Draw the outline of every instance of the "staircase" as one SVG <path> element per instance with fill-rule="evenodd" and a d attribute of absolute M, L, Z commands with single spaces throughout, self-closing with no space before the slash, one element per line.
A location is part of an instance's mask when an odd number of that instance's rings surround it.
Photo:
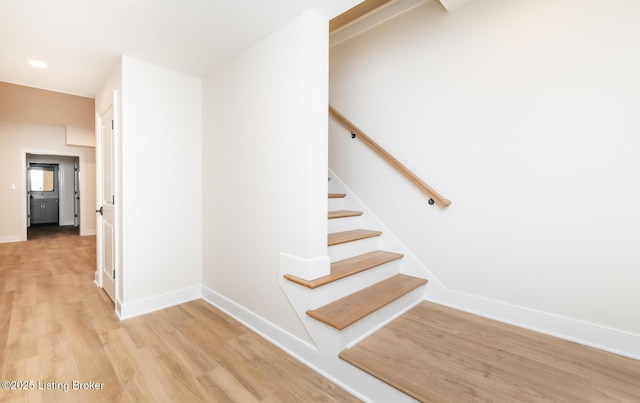
<path fill-rule="evenodd" d="M 327 243 L 329 256 L 331 261 L 329 274 L 316 278 L 306 279 L 290 274 L 284 274 L 284 278 L 294 285 L 289 294 L 297 294 L 298 298 L 290 298 L 290 300 L 305 301 L 296 308 L 321 353 L 336 356 L 343 350 L 352 346 L 423 300 L 426 279 L 402 273 L 401 264 L 404 254 L 380 249 L 383 232 L 376 229 L 362 229 L 367 217 L 361 211 L 345 208 L 347 193 L 337 181 L 329 181 L 329 189 L 339 191 L 329 193 L 328 232 Z"/>

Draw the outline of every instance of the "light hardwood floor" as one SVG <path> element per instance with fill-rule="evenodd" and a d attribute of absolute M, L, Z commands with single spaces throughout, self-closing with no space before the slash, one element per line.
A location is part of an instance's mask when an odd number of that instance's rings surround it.
<path fill-rule="evenodd" d="M 203 301 L 195 301 L 136 318 L 120 322 L 114 314 L 112 302 L 93 282 L 95 263 L 95 237 L 79 237 L 73 231 L 53 232 L 44 230 L 29 234 L 30 241 L 0 245 L 0 362 L 2 366 L 0 381 L 33 381 L 34 390 L 0 390 L 0 402 L 317 402 L 350 402 L 358 400 L 289 356 L 228 316 Z M 101 390 L 37 390 L 45 387 L 73 388 L 73 381 L 84 383 L 91 382 L 101 384 Z"/>
<path fill-rule="evenodd" d="M 613 402 L 640 403 L 640 361 L 635 360 L 477 316 L 428 302 L 423 302 L 351 349 L 341 353 L 341 357 L 421 401 L 432 402 Z"/>
<path fill-rule="evenodd" d="M 357 400 L 223 313 L 203 301 L 196 301 L 121 322 L 115 317 L 110 299 L 92 282 L 95 263 L 95 237 L 77 237 L 77 230 L 51 231 L 45 229 L 29 233 L 30 241 L 0 245 L 0 380 L 33 381 L 36 390 L 10 391 L 0 389 L 0 402 L 349 402 Z M 421 400 L 431 402 L 609 402 L 640 403 L 640 361 L 629 359 L 429 303 L 424 302 L 341 356 Z M 73 381 L 101 383 L 102 390 L 37 390 L 42 387 L 73 387 Z"/>

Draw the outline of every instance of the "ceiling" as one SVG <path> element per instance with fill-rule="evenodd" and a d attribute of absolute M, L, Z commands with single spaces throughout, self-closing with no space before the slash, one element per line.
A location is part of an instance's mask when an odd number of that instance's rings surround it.
<path fill-rule="evenodd" d="M 88 97 L 92 97 L 108 73 L 118 60 L 121 54 L 190 75 L 202 77 L 224 61 L 246 49 L 307 10 L 314 9 L 329 20 L 362 1 L 360 0 L 0 0 L 0 81 Z M 50 66 L 46 69 L 38 69 L 27 64 L 28 59 L 42 60 Z"/>

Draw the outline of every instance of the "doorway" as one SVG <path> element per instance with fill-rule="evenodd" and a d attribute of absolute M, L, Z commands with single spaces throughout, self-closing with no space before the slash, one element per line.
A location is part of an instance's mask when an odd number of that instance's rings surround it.
<path fill-rule="evenodd" d="M 50 234 L 59 231 L 79 234 L 80 216 L 79 200 L 80 195 L 78 175 L 79 157 L 69 156 L 26 153 L 26 160 L 26 208 L 27 239 L 30 239 L 45 230 Z"/>

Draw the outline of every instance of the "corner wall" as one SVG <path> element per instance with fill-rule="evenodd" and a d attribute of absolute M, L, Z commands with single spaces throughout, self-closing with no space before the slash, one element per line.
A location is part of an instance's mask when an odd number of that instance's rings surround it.
<path fill-rule="evenodd" d="M 284 253 L 302 262 L 326 258 L 327 149 L 328 21 L 313 11 L 309 11 L 207 76 L 203 86 L 204 157 L 203 200 L 203 240 L 204 244 L 203 283 L 210 294 L 252 313 L 301 340 L 310 340 L 279 285 L 280 254 Z"/>
<path fill-rule="evenodd" d="M 122 60 L 121 185 L 122 221 L 120 225 L 122 233 L 122 317 L 126 318 L 198 297 L 200 293 L 202 258 L 202 156 L 201 152 L 202 130 L 201 79 L 124 56 Z"/>
<path fill-rule="evenodd" d="M 640 123 L 637 119 L 640 59 L 633 50 L 640 48 L 640 5 L 627 1 L 509 1 L 486 0 L 469 3 L 448 14 L 433 0 L 330 49 L 330 103 L 454 204 L 444 210 L 426 205 L 426 198 L 339 126 L 331 124 L 329 165 L 437 278 L 447 289 L 507 306 L 546 314 L 548 318 L 562 318 L 613 334 L 601 341 L 604 346 L 617 336 L 640 338 L 640 324 L 634 307 L 640 305 L 639 283 L 640 199 L 638 156 Z M 640 356 L 637 346 L 626 352 Z"/>

